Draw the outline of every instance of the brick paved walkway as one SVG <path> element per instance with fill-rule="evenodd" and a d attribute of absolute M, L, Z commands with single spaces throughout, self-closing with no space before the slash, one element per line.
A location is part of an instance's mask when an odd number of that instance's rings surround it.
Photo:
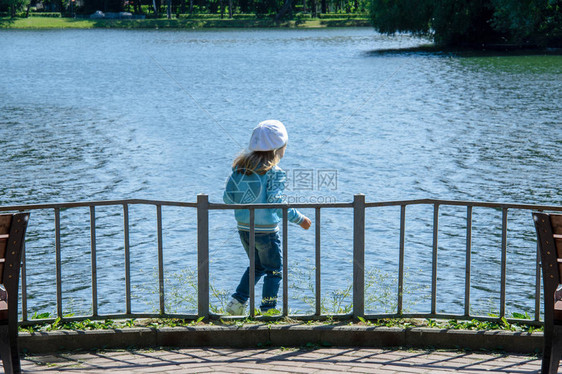
<path fill-rule="evenodd" d="M 64 353 L 52 355 L 28 355 L 22 359 L 22 368 L 25 373 L 39 372 L 58 373 L 206 373 L 211 372 L 234 373 L 342 373 L 468 373 L 540 373 L 540 359 L 534 356 L 445 351 L 362 349 L 346 348 L 299 349 L 295 348 L 246 349 L 210 348 L 190 349 L 141 350 L 127 351 L 122 350 L 79 353 Z"/>

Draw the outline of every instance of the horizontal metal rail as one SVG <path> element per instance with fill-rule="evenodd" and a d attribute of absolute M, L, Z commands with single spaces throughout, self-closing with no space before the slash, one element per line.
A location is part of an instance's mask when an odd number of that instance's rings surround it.
<path fill-rule="evenodd" d="M 20 211 L 24 210 L 29 211 L 35 210 L 56 209 L 65 209 L 83 207 L 110 206 L 121 206 L 126 204 L 131 205 L 156 205 L 182 207 L 197 207 L 197 203 L 186 202 L 151 200 L 135 199 L 128 199 L 124 200 L 91 201 L 75 202 L 48 203 L 36 204 L 28 204 L 18 205 L 0 206 L 0 212 L 7 211 Z"/>
<path fill-rule="evenodd" d="M 25 204 L 0 206 L 0 212 L 5 211 L 34 210 L 53 209 L 57 208 L 62 209 L 97 206 L 138 205 L 154 205 L 197 208 L 197 202 L 186 202 L 159 200 L 137 199 L 126 199 L 124 200 L 90 201 L 30 204 Z M 562 211 L 562 206 L 558 206 L 539 204 L 525 204 L 498 202 L 480 202 L 456 200 L 424 199 L 415 199 L 411 200 L 403 200 L 376 202 L 365 202 L 365 208 L 410 205 L 434 205 L 434 204 L 455 206 L 480 207 L 502 209 L 502 208 L 513 209 L 545 211 Z M 219 210 L 246 209 L 250 207 L 258 209 L 297 208 L 353 208 L 353 202 L 329 203 L 303 203 L 285 204 L 281 203 L 271 204 L 233 204 L 215 203 L 209 202 L 208 209 Z"/>
<path fill-rule="evenodd" d="M 398 206 L 403 205 L 436 205 L 434 204 L 453 206 L 480 207 L 502 209 L 504 208 L 509 209 L 534 210 L 541 211 L 545 210 L 554 211 L 562 211 L 562 206 L 558 206 L 535 204 L 521 204 L 515 203 L 493 202 L 479 202 L 456 200 L 425 199 L 424 199 L 418 199 L 414 200 L 391 201 L 383 202 L 376 202 L 366 203 L 366 208 L 373 207 Z"/>
<path fill-rule="evenodd" d="M 209 202 L 207 194 L 197 195 L 197 202 L 188 202 L 136 199 L 15 205 L 0 207 L 0 211 L 18 211 L 53 210 L 55 223 L 53 235 L 55 246 L 56 316 L 64 321 L 95 320 L 100 319 L 169 317 L 191 319 L 202 317 L 212 319 L 225 317 L 210 312 L 209 281 L 209 210 L 250 210 L 250 233 L 255 233 L 255 209 L 279 209 L 282 214 L 282 261 L 286 265 L 289 258 L 288 235 L 288 208 L 313 209 L 315 218 L 314 232 L 315 238 L 314 309 L 311 314 L 290 315 L 291 318 L 320 320 L 326 317 L 321 304 L 322 279 L 321 274 L 322 232 L 321 209 L 352 209 L 353 216 L 353 275 L 352 313 L 341 317 L 383 318 L 402 317 L 472 319 L 486 321 L 498 321 L 505 317 L 508 247 L 507 243 L 508 217 L 509 210 L 550 211 L 562 211 L 562 206 L 430 199 L 423 199 L 376 202 L 365 202 L 365 195 L 355 195 L 353 202 L 331 203 L 266 204 L 229 204 Z M 392 206 L 400 207 L 400 222 L 397 301 L 396 313 L 365 314 L 365 209 Z M 168 313 L 165 308 L 166 292 L 164 285 L 165 274 L 164 263 L 164 234 L 162 224 L 162 207 L 195 208 L 197 213 L 197 272 L 198 288 L 197 315 Z M 500 250 L 501 264 L 499 304 L 500 314 L 496 317 L 470 315 L 471 296 L 472 228 L 473 208 L 477 207 L 501 210 L 501 246 Z M 61 229 L 66 227 L 60 211 L 79 207 L 87 207 L 90 211 L 91 294 L 92 314 L 87 316 L 63 317 L 63 283 L 61 254 L 64 250 L 61 240 Z M 129 226 L 131 205 L 143 205 L 156 207 L 157 244 L 158 288 L 159 313 L 131 313 L 131 306 L 131 262 Z M 457 206 L 466 207 L 466 238 L 464 280 L 464 314 L 437 313 L 437 280 L 439 268 L 438 264 L 439 210 L 444 206 Z M 404 313 L 404 261 L 407 206 L 425 205 L 433 209 L 432 237 L 431 276 L 431 311 L 427 313 Z M 97 250 L 96 221 L 99 215 L 95 207 L 112 206 L 121 207 L 123 214 L 124 251 L 122 260 L 125 265 L 125 289 L 124 312 L 105 315 L 99 314 L 98 295 L 98 270 Z M 28 252 L 24 260 L 22 275 L 22 325 L 50 321 L 50 319 L 30 320 L 28 306 L 29 286 Z M 528 265 L 535 270 L 535 311 L 532 320 L 506 319 L 510 321 L 540 324 L 540 269 L 538 255 L 535 262 Z M 283 266 L 282 289 L 283 302 L 280 318 L 289 316 L 287 266 Z M 255 256 L 252 249 L 249 254 L 250 272 L 250 284 L 254 285 Z M 250 287 L 250 316 L 255 317 L 254 307 L 256 303 L 254 287 Z M 255 247 L 254 235 L 250 235 L 250 249 Z"/>

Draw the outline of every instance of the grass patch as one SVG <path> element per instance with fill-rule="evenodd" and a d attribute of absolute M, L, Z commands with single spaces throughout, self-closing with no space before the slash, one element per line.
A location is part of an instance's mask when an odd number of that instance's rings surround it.
<path fill-rule="evenodd" d="M 320 19 L 292 20 L 276 23 L 273 19 L 265 18 L 237 19 L 239 18 L 226 19 L 204 17 L 200 18 L 195 17 L 174 19 L 137 19 L 127 20 L 105 19 L 84 19 L 64 18 L 42 17 L 37 16 L 26 18 L 18 18 L 0 17 L 0 28 L 9 29 L 82 29 L 105 28 L 132 29 L 190 29 L 213 28 L 311 28 L 338 27 L 355 27 L 370 26 L 368 18 L 342 19 Z"/>
<path fill-rule="evenodd" d="M 21 29 L 87 29 L 95 27 L 95 21 L 93 20 L 65 18 L 41 17 L 17 18 L 12 19 L 3 16 L 0 20 L 0 28 Z"/>

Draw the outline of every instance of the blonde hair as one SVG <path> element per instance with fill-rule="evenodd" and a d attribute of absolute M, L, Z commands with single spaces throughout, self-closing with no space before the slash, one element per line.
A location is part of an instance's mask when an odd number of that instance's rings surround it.
<path fill-rule="evenodd" d="M 254 173 L 262 175 L 266 173 L 281 161 L 281 151 L 285 149 L 286 143 L 284 146 L 274 150 L 266 151 L 259 151 L 245 152 L 236 157 L 232 165 L 236 172 L 247 175 Z"/>

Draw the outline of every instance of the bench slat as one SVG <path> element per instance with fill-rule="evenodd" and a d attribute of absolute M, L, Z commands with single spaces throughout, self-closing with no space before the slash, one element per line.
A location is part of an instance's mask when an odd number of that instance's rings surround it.
<path fill-rule="evenodd" d="M 0 234 L 8 234 L 10 229 L 11 221 L 12 217 L 9 215 L 1 215 L 0 218 Z"/>
<path fill-rule="evenodd" d="M 550 215 L 552 228 L 554 234 L 557 235 L 562 234 L 562 215 L 558 215 L 552 214 L 554 215 Z"/>

